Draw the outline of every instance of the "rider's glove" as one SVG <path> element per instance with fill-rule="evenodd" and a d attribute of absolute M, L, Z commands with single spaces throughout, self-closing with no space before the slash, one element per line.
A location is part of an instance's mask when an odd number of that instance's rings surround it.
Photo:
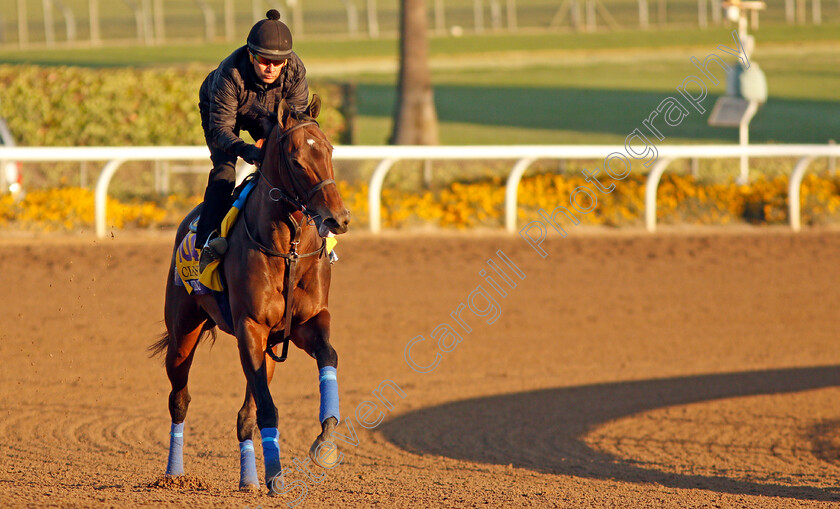
<path fill-rule="evenodd" d="M 262 150 L 254 145 L 249 144 L 244 147 L 241 152 L 240 157 L 248 163 L 254 165 L 262 162 L 263 156 Z"/>

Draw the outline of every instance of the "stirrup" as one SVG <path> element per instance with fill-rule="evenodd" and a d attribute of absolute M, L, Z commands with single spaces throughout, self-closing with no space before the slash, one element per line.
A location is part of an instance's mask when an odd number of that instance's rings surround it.
<path fill-rule="evenodd" d="M 227 250 L 228 246 L 226 239 L 218 236 L 214 237 L 211 234 L 201 251 L 199 259 L 199 272 L 203 272 L 208 265 L 215 261 L 220 260 Z"/>

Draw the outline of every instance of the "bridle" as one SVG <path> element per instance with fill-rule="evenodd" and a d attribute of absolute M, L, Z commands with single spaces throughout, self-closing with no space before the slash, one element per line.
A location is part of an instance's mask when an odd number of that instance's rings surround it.
<path fill-rule="evenodd" d="M 289 196 L 282 189 L 271 182 L 262 170 L 257 171 L 259 177 L 270 187 L 268 192 L 269 198 L 273 201 L 278 202 L 282 200 L 288 203 L 297 210 L 301 211 L 307 216 L 311 218 L 318 215 L 308 210 L 308 203 L 316 193 L 324 187 L 331 184 L 336 185 L 335 180 L 331 178 L 325 179 L 319 182 L 315 185 L 307 192 L 299 192 L 300 185 L 291 166 L 289 158 L 281 155 L 278 170 L 279 175 L 284 169 L 288 176 L 295 196 Z M 311 125 L 319 125 L 315 120 L 308 120 L 300 123 L 282 132 L 278 131 L 277 138 L 278 146 L 293 132 L 304 127 Z M 301 194 L 306 195 L 301 200 Z"/>
<path fill-rule="evenodd" d="M 297 247 L 300 242 L 302 224 L 294 218 L 293 213 L 289 213 L 289 219 L 294 227 L 291 235 L 289 251 L 285 253 L 277 251 L 259 242 L 250 231 L 245 214 L 247 207 L 243 207 L 242 212 L 243 226 L 250 241 L 257 246 L 260 251 L 269 256 L 284 258 L 288 267 L 288 277 L 285 287 L 285 300 L 283 345 L 281 356 L 277 357 L 272 348 L 281 342 L 267 343 L 266 354 L 277 362 L 283 362 L 287 358 L 291 324 L 294 288 L 297 284 L 295 277 L 297 263 L 299 259 L 323 254 L 326 248 L 326 240 L 322 239 L 321 245 L 317 250 L 306 253 L 297 253 Z M 300 185 L 297 180 L 288 157 L 281 153 L 278 171 L 278 176 L 284 169 L 287 173 L 295 196 L 290 196 L 280 188 L 272 183 L 266 175 L 259 169 L 257 178 L 263 181 L 269 186 L 268 195 L 273 202 L 286 201 L 297 211 L 302 211 L 306 223 L 313 221 L 318 215 L 308 209 L 309 202 L 316 192 L 328 185 L 336 185 L 335 179 L 329 178 L 321 181 L 315 185 L 307 192 L 303 193 L 299 192 Z M 300 123 L 282 132 L 278 131 L 277 140 L 279 148 L 284 140 L 294 131 L 310 125 L 319 125 L 315 120 L 307 120 Z M 301 200 L 301 194 L 306 195 Z"/>

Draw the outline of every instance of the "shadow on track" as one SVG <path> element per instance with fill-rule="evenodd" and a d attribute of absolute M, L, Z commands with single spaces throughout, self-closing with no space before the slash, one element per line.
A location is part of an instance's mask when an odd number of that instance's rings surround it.
<path fill-rule="evenodd" d="M 584 442 L 584 437 L 597 426 L 627 416 L 665 407 L 739 397 L 792 393 L 815 389 L 840 386 L 840 366 L 822 366 L 611 383 L 542 390 L 454 402 L 409 413 L 384 423 L 380 430 L 388 440 L 410 452 L 432 454 L 475 462 L 517 466 L 541 472 L 638 483 L 656 483 L 669 487 L 702 489 L 724 493 L 759 495 L 821 501 L 840 501 L 840 490 L 739 480 L 721 476 L 692 475 L 664 472 L 594 450 Z"/>

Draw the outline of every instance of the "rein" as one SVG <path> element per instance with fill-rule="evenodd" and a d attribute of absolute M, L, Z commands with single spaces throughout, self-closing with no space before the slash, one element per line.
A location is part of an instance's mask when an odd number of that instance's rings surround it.
<path fill-rule="evenodd" d="M 289 218 L 294 227 L 291 237 L 289 251 L 285 253 L 276 250 L 259 242 L 251 232 L 247 222 L 246 213 L 247 207 L 243 207 L 242 212 L 243 225 L 248 238 L 261 252 L 268 256 L 284 258 L 288 269 L 288 276 L 285 289 L 284 332 L 282 340 L 274 343 L 267 344 L 266 354 L 276 362 L 283 362 L 287 358 L 290 335 L 294 289 L 297 285 L 296 276 L 296 269 L 298 261 L 302 258 L 322 255 L 326 248 L 326 240 L 322 238 L 321 246 L 314 251 L 306 253 L 298 253 L 297 249 L 300 242 L 302 226 L 289 212 Z M 299 196 L 291 197 L 280 188 L 272 183 L 260 169 L 258 175 L 270 188 L 268 192 L 269 197 L 273 202 L 285 201 L 293 207 L 295 211 L 301 211 L 308 220 L 317 214 L 311 213 L 307 208 L 308 203 L 317 191 L 330 184 L 336 185 L 335 180 L 331 178 L 323 180 L 314 186 L 306 195 L 305 199 L 301 201 Z M 319 125 L 314 121 L 306 121 L 298 124 L 281 133 L 278 133 L 278 146 L 291 132 L 310 125 Z M 293 191 L 296 186 L 296 181 L 288 158 L 281 154 L 281 165 L 278 169 L 278 175 L 284 166 L 292 184 Z M 281 342 L 283 343 L 282 352 L 279 358 L 272 349 Z M 276 199 L 272 193 L 278 194 Z"/>

